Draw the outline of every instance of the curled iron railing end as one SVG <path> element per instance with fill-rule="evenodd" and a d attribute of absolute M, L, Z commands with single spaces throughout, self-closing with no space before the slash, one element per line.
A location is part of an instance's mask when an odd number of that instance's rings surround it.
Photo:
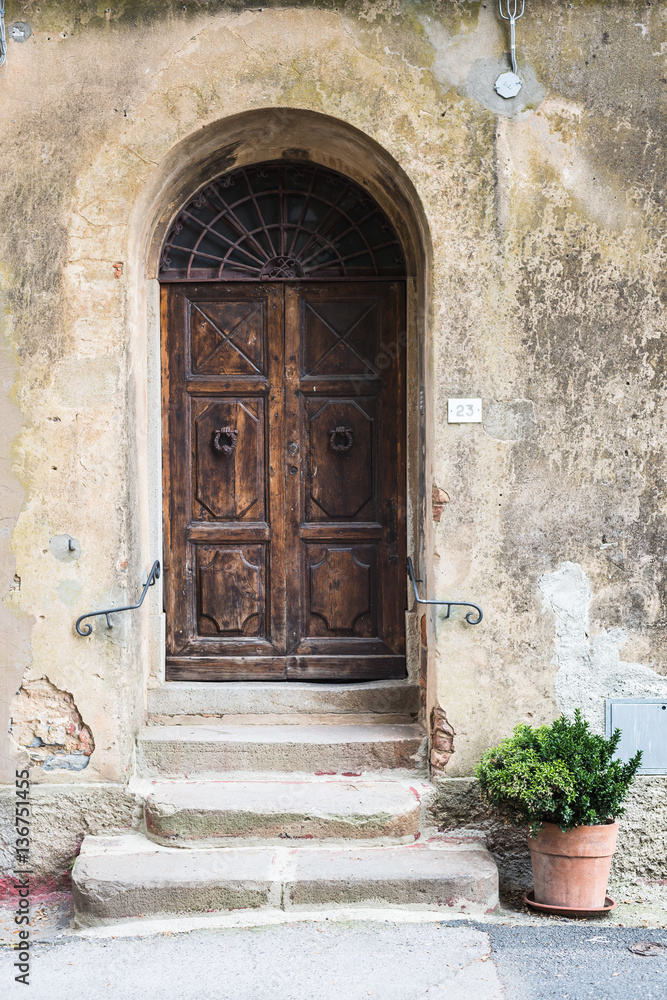
<path fill-rule="evenodd" d="M 107 629 L 113 627 L 109 615 L 136 609 L 142 605 L 149 587 L 153 586 L 160 576 L 160 564 L 159 560 L 155 560 L 152 567 L 138 603 L 128 606 L 116 607 L 94 612 L 86 613 L 78 618 L 75 624 L 76 631 L 80 636 L 85 637 L 90 636 L 93 630 L 91 622 L 82 623 L 86 619 L 101 616 L 106 616 Z"/>
<path fill-rule="evenodd" d="M 477 625 L 483 620 L 483 613 L 481 608 L 477 605 L 471 602 L 453 601 L 448 601 L 420 598 L 417 586 L 417 582 L 422 582 L 416 580 L 413 566 L 411 558 L 407 557 L 407 572 L 411 582 L 416 603 L 424 605 L 437 605 L 446 607 L 445 618 L 450 618 L 451 607 L 468 607 L 474 610 L 466 612 L 465 619 L 470 625 Z"/>

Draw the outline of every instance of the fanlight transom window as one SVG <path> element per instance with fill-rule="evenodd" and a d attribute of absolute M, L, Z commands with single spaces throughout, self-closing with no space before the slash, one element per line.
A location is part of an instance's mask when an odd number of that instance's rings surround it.
<path fill-rule="evenodd" d="M 161 280 L 278 280 L 404 276 L 406 266 L 398 236 L 385 213 L 362 187 L 340 173 L 317 165 L 279 161 L 237 169 L 215 179 L 181 210 L 165 239 L 159 272 Z"/>

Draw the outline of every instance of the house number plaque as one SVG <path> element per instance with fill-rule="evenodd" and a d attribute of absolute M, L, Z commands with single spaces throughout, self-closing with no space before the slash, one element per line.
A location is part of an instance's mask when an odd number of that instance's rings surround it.
<path fill-rule="evenodd" d="M 481 398 L 450 398 L 448 401 L 448 423 L 482 422 L 482 402 Z"/>

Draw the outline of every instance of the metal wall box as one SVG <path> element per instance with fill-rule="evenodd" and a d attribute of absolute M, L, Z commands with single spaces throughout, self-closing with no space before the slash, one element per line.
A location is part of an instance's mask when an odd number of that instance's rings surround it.
<path fill-rule="evenodd" d="M 637 773 L 650 774 L 667 774 L 667 697 L 663 699 L 606 699 L 606 734 L 608 739 L 616 728 L 621 729 L 622 735 L 616 757 L 627 762 L 639 748 L 643 751 L 642 765 Z"/>

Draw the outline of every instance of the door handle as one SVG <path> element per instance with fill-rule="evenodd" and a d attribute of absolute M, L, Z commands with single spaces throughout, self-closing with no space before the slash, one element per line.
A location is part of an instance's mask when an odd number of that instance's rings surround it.
<path fill-rule="evenodd" d="M 212 444 L 215 451 L 225 456 L 230 455 L 235 449 L 237 445 L 238 431 L 232 427 L 226 426 L 214 431 Z"/>
<path fill-rule="evenodd" d="M 335 452 L 342 453 L 349 451 L 353 444 L 353 435 L 352 428 L 343 426 L 339 426 L 329 431 L 329 436 L 330 446 Z"/>

